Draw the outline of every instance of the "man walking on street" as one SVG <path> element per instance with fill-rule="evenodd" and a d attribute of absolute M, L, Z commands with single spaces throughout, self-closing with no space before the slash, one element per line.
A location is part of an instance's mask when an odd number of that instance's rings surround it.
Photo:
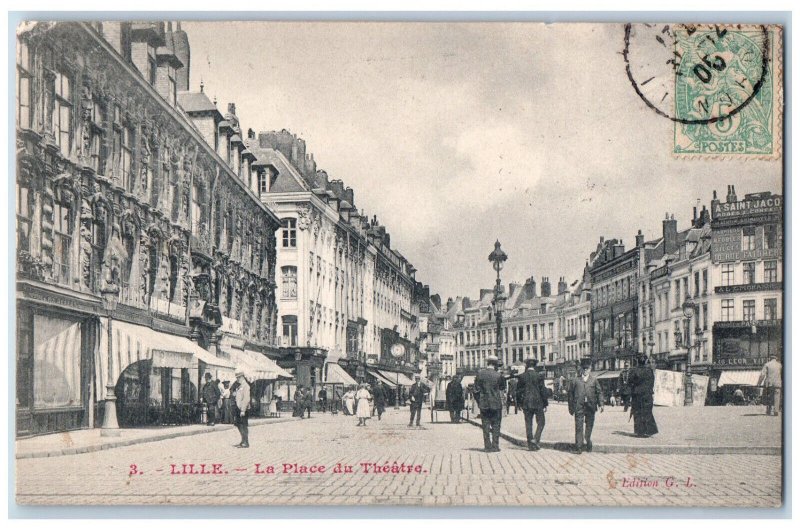
<path fill-rule="evenodd" d="M 249 448 L 249 428 L 248 423 L 250 404 L 250 386 L 245 377 L 243 372 L 238 372 L 235 374 L 239 385 L 236 391 L 235 402 L 236 400 L 237 413 L 234 420 L 241 437 L 241 442 L 234 447 L 241 448 Z"/>
<path fill-rule="evenodd" d="M 386 392 L 383 384 L 378 380 L 373 391 L 373 404 L 379 420 L 380 422 L 382 414 L 385 412 L 386 396 Z"/>
<path fill-rule="evenodd" d="M 450 414 L 451 422 L 455 423 L 459 423 L 461 418 L 461 413 L 465 406 L 464 391 L 461 382 L 461 377 L 457 375 L 447 385 L 445 394 L 447 402 L 447 406 Z"/>
<path fill-rule="evenodd" d="M 202 391 L 203 400 L 207 407 L 207 426 L 213 426 L 216 422 L 216 410 L 221 394 L 217 382 L 213 381 L 211 373 L 205 373 L 205 381 Z"/>
<path fill-rule="evenodd" d="M 326 388 L 322 387 L 318 394 L 318 398 L 320 403 L 321 410 L 323 413 L 326 412 L 327 408 L 327 393 Z"/>
<path fill-rule="evenodd" d="M 593 429 L 596 411 L 599 407 L 601 414 L 603 410 L 603 396 L 601 387 L 599 382 L 591 372 L 591 359 L 582 359 L 581 364 L 581 371 L 571 384 L 568 393 L 568 407 L 570 415 L 574 415 L 575 425 L 576 454 L 581 454 L 585 445 L 587 452 L 592 452 L 591 434 Z"/>
<path fill-rule="evenodd" d="M 626 361 L 622 370 L 618 378 L 618 386 L 617 390 L 621 397 L 624 407 L 624 412 L 628 411 L 629 406 L 631 406 L 631 389 L 629 380 L 630 376 L 630 364 Z"/>
<path fill-rule="evenodd" d="M 421 382 L 419 374 L 414 374 L 414 382 L 409 391 L 410 411 L 410 419 L 408 427 L 412 427 L 416 418 L 416 426 L 419 427 L 422 407 L 424 402 L 425 392 L 425 385 Z"/>
<path fill-rule="evenodd" d="M 778 416 L 781 409 L 782 379 L 782 365 L 777 359 L 777 355 L 772 354 L 769 361 L 763 366 L 759 380 L 758 386 L 765 386 L 764 398 L 766 405 L 766 415 Z"/>
<path fill-rule="evenodd" d="M 518 379 L 516 386 L 516 402 L 523 408 L 528 449 L 536 451 L 540 449 L 539 443 L 545 424 L 545 412 L 548 406 L 547 392 L 543 377 L 535 370 L 537 359 L 530 358 L 525 360 L 526 370 Z M 534 436 L 532 426 L 535 416 L 537 427 Z"/>
<path fill-rule="evenodd" d="M 497 371 L 500 360 L 495 356 L 491 355 L 486 358 L 487 367 L 479 371 L 474 384 L 480 410 L 484 442 L 484 448 L 486 452 L 499 452 L 499 442 L 502 414 L 505 399 L 506 379 Z"/>

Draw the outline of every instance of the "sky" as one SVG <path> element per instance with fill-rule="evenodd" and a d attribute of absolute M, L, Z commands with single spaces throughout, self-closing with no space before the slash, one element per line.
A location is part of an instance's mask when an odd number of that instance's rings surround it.
<path fill-rule="evenodd" d="M 659 237 L 665 213 L 674 214 L 680 230 L 688 226 L 694 205 L 709 204 L 714 189 L 724 198 L 728 184 L 735 184 L 738 195 L 761 191 L 782 192 L 782 177 L 780 161 L 683 159 L 672 157 L 673 123 L 648 109 L 629 84 L 622 55 L 623 25 L 478 23 L 183 22 L 191 47 L 190 89 L 199 90 L 201 80 L 224 114 L 228 102 L 235 102 L 242 128 L 258 131 L 287 129 L 303 138 L 320 168 L 354 189 L 356 206 L 386 226 L 394 247 L 417 268 L 416 278 L 444 297 L 477 296 L 479 289 L 493 285 L 495 274 L 487 257 L 498 239 L 509 258 L 502 273 L 504 283 L 548 276 L 554 286 L 562 275 L 569 284 L 581 277 L 584 265 L 601 237 L 622 239 L 629 249 L 639 228 L 648 240 Z"/>

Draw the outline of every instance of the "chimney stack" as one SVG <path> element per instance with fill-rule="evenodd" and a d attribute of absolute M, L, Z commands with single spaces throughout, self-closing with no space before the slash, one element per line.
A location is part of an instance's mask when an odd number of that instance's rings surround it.
<path fill-rule="evenodd" d="M 676 252 L 678 247 L 677 238 L 677 222 L 674 218 L 674 214 L 671 218 L 667 213 L 666 217 L 662 223 L 662 233 L 664 241 L 664 254 L 670 254 Z"/>
<path fill-rule="evenodd" d="M 544 297 L 550 297 L 551 295 L 551 285 L 548 277 L 544 277 L 542 278 L 541 289 L 541 296 Z"/>
<path fill-rule="evenodd" d="M 559 295 L 567 292 L 568 287 L 564 277 L 560 277 L 559 279 L 558 286 L 558 293 Z"/>
<path fill-rule="evenodd" d="M 641 229 L 639 229 L 635 238 L 636 243 L 636 247 L 639 248 L 643 247 L 644 243 L 644 237 L 642 233 Z"/>

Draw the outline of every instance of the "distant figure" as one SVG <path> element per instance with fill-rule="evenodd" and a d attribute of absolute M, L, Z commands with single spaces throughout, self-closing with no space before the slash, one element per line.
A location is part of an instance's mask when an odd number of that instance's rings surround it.
<path fill-rule="evenodd" d="M 618 378 L 617 392 L 619 393 L 624 407 L 624 412 L 627 412 L 629 407 L 631 404 L 631 389 L 629 380 L 630 374 L 630 364 L 626 361 L 622 370 Z"/>
<path fill-rule="evenodd" d="M 657 425 L 653 413 L 654 372 L 648 365 L 646 356 L 641 356 L 636 367 L 630 372 L 629 381 L 631 392 L 631 413 L 634 419 L 634 434 L 638 437 L 648 437 L 658 433 Z"/>
<path fill-rule="evenodd" d="M 745 401 L 745 398 L 744 393 L 741 388 L 736 388 L 736 389 L 733 394 L 733 400 L 735 405 L 739 406 L 744 405 Z"/>
<path fill-rule="evenodd" d="M 355 408 L 355 392 L 353 389 L 349 389 L 343 396 L 343 412 L 347 415 L 354 415 L 355 413 L 354 406 Z"/>
<path fill-rule="evenodd" d="M 231 399 L 230 381 L 223 381 L 223 389 L 221 396 L 222 400 L 222 423 L 229 424 L 233 422 L 232 410 L 231 405 Z"/>
<path fill-rule="evenodd" d="M 581 363 L 581 369 L 579 373 L 571 382 L 568 393 L 568 407 L 570 415 L 574 415 L 575 423 L 575 438 L 576 444 L 575 453 L 581 454 L 584 447 L 591 453 L 592 449 L 591 436 L 594 424 L 596 410 L 604 411 L 602 389 L 599 382 L 591 372 L 591 359 L 583 359 Z"/>
<path fill-rule="evenodd" d="M 525 360 L 526 370 L 518 379 L 516 387 L 516 400 L 522 407 L 524 416 L 528 449 L 536 451 L 540 449 L 539 445 L 542 433 L 545 426 L 545 413 L 548 406 L 547 391 L 544 382 L 544 378 L 535 370 L 538 360 L 530 358 Z M 532 424 L 535 416 L 537 426 L 535 436 L 533 433 Z"/>
<path fill-rule="evenodd" d="M 305 400 L 304 388 L 302 385 L 298 385 L 294 397 L 293 413 L 293 417 L 298 417 L 303 418 L 304 414 L 304 398 Z"/>
<path fill-rule="evenodd" d="M 475 392 L 480 408 L 484 442 L 484 451 L 489 452 L 500 452 L 499 443 L 502 414 L 505 398 L 506 380 L 497 370 L 500 362 L 496 356 L 491 355 L 486 358 L 487 367 L 480 370 L 475 379 Z"/>
<path fill-rule="evenodd" d="M 303 399 L 301 413 L 301 418 L 304 412 L 308 413 L 307 414 L 307 418 L 310 418 L 314 400 L 313 399 L 313 391 L 310 387 L 304 389 Z"/>
<path fill-rule="evenodd" d="M 358 419 L 358 426 L 366 426 L 366 422 L 371 414 L 371 407 L 370 403 L 373 398 L 367 389 L 365 384 L 361 384 L 358 391 L 355 396 L 357 403 L 356 415 Z"/>
<path fill-rule="evenodd" d="M 771 354 L 769 360 L 763 367 L 759 378 L 758 385 L 765 388 L 766 415 L 778 416 L 781 409 L 782 379 L 782 365 L 777 359 L 777 355 Z"/>
<path fill-rule="evenodd" d="M 241 437 L 241 442 L 234 447 L 241 448 L 249 448 L 249 428 L 248 423 L 250 404 L 250 385 L 246 380 L 243 372 L 237 372 L 236 375 L 238 385 L 235 398 L 237 410 L 237 414 L 234 420 Z"/>
<path fill-rule="evenodd" d="M 459 423 L 461 419 L 461 412 L 465 406 L 464 390 L 461 383 L 461 376 L 455 376 L 447 385 L 445 394 L 446 396 L 447 407 L 450 413 L 451 422 L 455 423 Z"/>
<path fill-rule="evenodd" d="M 320 402 L 320 406 L 323 413 L 327 410 L 328 402 L 328 398 L 326 388 L 322 387 L 318 394 L 318 398 Z"/>
<path fill-rule="evenodd" d="M 408 427 L 412 427 L 416 417 L 416 426 L 419 427 L 422 407 L 425 399 L 426 388 L 424 384 L 421 382 L 419 374 L 414 374 L 414 383 L 409 390 L 410 414 L 410 419 Z"/>
<path fill-rule="evenodd" d="M 375 411 L 378 417 L 379 422 L 380 421 L 383 413 L 385 412 L 386 398 L 386 390 L 383 384 L 379 380 L 375 386 L 373 393 L 373 400 Z"/>
<path fill-rule="evenodd" d="M 216 422 L 216 411 L 221 395 L 217 382 L 213 381 L 211 373 L 205 373 L 205 381 L 202 391 L 203 400 L 207 407 L 207 426 L 214 426 Z"/>
<path fill-rule="evenodd" d="M 518 380 L 516 376 L 512 376 L 514 377 L 509 378 L 507 383 L 506 404 L 506 415 L 510 414 L 510 408 L 513 404 L 515 410 L 515 414 L 519 413 L 518 412 L 517 387 L 517 382 Z"/>

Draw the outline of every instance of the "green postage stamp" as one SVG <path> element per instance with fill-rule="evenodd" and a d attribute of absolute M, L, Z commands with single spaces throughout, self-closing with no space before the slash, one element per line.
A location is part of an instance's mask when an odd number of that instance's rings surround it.
<path fill-rule="evenodd" d="M 627 26 L 625 55 L 629 78 L 640 97 L 655 111 L 673 121 L 673 154 L 677 156 L 716 156 L 775 159 L 781 155 L 783 102 L 782 93 L 782 50 L 780 26 L 750 25 L 643 25 Z M 653 61 L 653 50 L 660 48 L 661 61 Z"/>

